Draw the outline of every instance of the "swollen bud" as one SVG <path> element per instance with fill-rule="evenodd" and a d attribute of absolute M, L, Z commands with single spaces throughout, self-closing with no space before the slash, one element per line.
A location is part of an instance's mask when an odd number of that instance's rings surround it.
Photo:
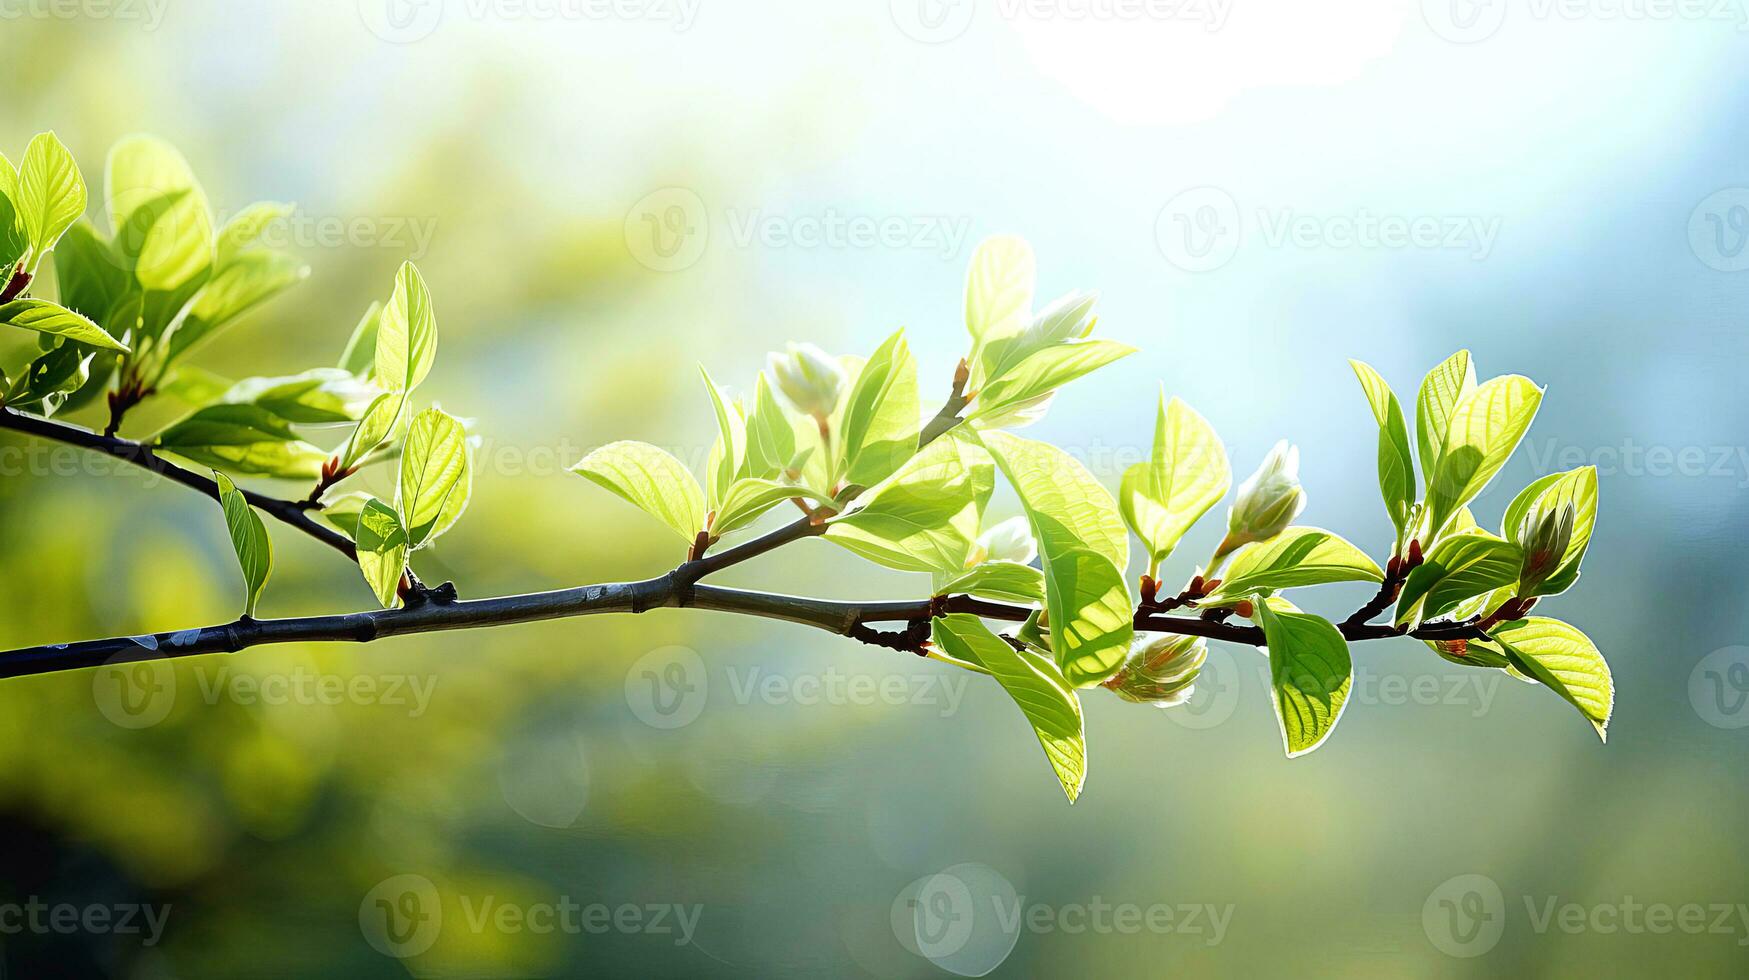
<path fill-rule="evenodd" d="M 1195 681 L 1207 656 L 1206 640 L 1193 636 L 1140 634 L 1133 643 L 1130 655 L 1118 672 L 1102 684 L 1129 702 L 1154 704 L 1163 708 L 1183 704 L 1193 695 Z"/>
<path fill-rule="evenodd" d="M 979 536 L 967 562 L 968 567 L 987 561 L 1010 561 L 1029 565 L 1037 556 L 1037 547 L 1026 518 L 1014 517 L 990 527 Z"/>
<path fill-rule="evenodd" d="M 800 412 L 818 419 L 825 419 L 834 411 L 846 381 L 846 372 L 837 360 L 812 344 L 791 342 L 785 354 L 771 353 L 768 357 L 768 368 L 776 386 Z"/>
<path fill-rule="evenodd" d="M 1519 592 L 1528 594 L 1540 586 L 1559 569 L 1572 536 L 1576 515 L 1575 506 L 1570 502 L 1559 509 L 1545 512 L 1532 524 L 1529 519 L 1519 531 L 1520 543 L 1523 552 Z"/>
<path fill-rule="evenodd" d="M 1235 503 L 1230 511 L 1227 541 L 1233 546 L 1270 539 L 1285 530 L 1304 509 L 1307 500 L 1298 478 L 1299 450 L 1282 439 L 1274 446 L 1257 471 L 1240 484 Z"/>

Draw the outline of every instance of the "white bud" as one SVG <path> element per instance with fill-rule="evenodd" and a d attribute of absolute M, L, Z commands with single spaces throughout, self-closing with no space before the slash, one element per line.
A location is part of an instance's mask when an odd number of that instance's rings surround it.
<path fill-rule="evenodd" d="M 1084 338 L 1090 334 L 1096 321 L 1094 310 L 1098 298 L 1097 293 L 1074 291 L 1058 299 L 1037 314 L 1027 329 L 1025 345 L 1028 350 L 1036 350 L 1062 342 Z"/>
<path fill-rule="evenodd" d="M 1015 517 L 1001 522 L 985 530 L 977 540 L 973 555 L 980 556 L 977 561 L 1010 561 L 1029 565 L 1037 556 L 1037 546 L 1025 517 Z"/>
<path fill-rule="evenodd" d="M 846 381 L 846 374 L 839 361 L 812 344 L 789 343 L 786 354 L 772 353 L 768 356 L 768 369 L 778 390 L 802 413 L 818 418 L 829 416 L 834 411 Z"/>
<path fill-rule="evenodd" d="M 1194 692 L 1194 683 L 1199 675 L 1207 654 L 1206 641 L 1198 636 L 1144 634 L 1138 634 L 1132 643 L 1131 651 L 1123 667 L 1103 685 L 1126 700 L 1139 703 L 1151 703 L 1163 708 L 1187 702 Z"/>
<path fill-rule="evenodd" d="M 1299 450 L 1283 439 L 1274 446 L 1257 471 L 1241 484 L 1229 517 L 1229 540 L 1236 544 L 1267 540 L 1282 532 L 1299 516 L 1306 504 L 1306 496 L 1298 481 Z"/>

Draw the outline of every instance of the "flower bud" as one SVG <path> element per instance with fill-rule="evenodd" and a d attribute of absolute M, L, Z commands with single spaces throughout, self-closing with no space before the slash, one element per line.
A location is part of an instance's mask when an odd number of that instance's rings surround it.
<path fill-rule="evenodd" d="M 1286 530 L 1306 507 L 1306 492 L 1300 488 L 1300 449 L 1283 439 L 1264 457 L 1262 465 L 1239 485 L 1239 495 L 1227 517 L 1227 540 L 1235 546 L 1254 541 L 1266 541 Z"/>
<path fill-rule="evenodd" d="M 786 354 L 772 353 L 768 356 L 768 369 L 777 388 L 802 413 L 820 419 L 830 416 L 836 407 L 847 379 L 844 369 L 836 359 L 812 344 L 790 343 Z"/>
<path fill-rule="evenodd" d="M 1024 347 L 1029 351 L 1040 349 L 1060 343 L 1085 338 L 1092 332 L 1096 321 L 1094 310 L 1098 297 L 1096 293 L 1076 291 L 1062 296 L 1037 314 L 1027 328 Z"/>
<path fill-rule="evenodd" d="M 1538 518 L 1533 513 L 1519 530 L 1519 540 L 1523 553 L 1520 577 L 1519 594 L 1532 593 L 1560 568 L 1572 536 L 1576 515 L 1575 505 L 1569 502 L 1559 509 L 1546 511 Z"/>
<path fill-rule="evenodd" d="M 1026 518 L 1016 517 L 1001 522 L 985 530 L 979 537 L 968 561 L 968 567 L 987 561 L 1010 561 L 1029 565 L 1037 556 L 1037 547 Z"/>
<path fill-rule="evenodd" d="M 1119 671 L 1103 685 L 1127 701 L 1154 704 L 1163 708 L 1183 704 L 1194 694 L 1194 683 L 1207 656 L 1206 640 L 1195 636 L 1139 634 L 1133 643 L 1129 657 Z"/>

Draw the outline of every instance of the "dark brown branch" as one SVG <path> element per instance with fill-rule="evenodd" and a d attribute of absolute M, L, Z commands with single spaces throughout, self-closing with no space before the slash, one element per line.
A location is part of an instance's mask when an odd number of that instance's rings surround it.
<path fill-rule="evenodd" d="M 197 491 L 217 501 L 219 494 L 217 484 L 212 479 L 178 466 L 155 454 L 150 447 L 137 442 L 99 434 L 81 427 L 49 420 L 0 408 L 0 429 L 9 429 L 104 454 L 140 467 L 166 479 Z M 274 498 L 243 489 L 244 496 L 254 508 L 334 549 L 356 562 L 356 551 L 352 541 L 337 531 L 319 523 L 308 514 L 300 503 Z"/>

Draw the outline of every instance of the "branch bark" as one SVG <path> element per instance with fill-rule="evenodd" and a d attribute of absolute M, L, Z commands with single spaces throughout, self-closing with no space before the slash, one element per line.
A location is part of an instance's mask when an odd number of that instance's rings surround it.
<path fill-rule="evenodd" d="M 220 498 L 217 483 L 211 479 L 178 466 L 155 454 L 150 447 L 138 442 L 100 434 L 84 428 L 0 408 L 0 429 L 8 429 L 100 453 L 125 461 L 203 494 L 216 501 Z M 248 490 L 242 490 L 248 502 L 260 511 L 340 552 L 350 560 L 357 561 L 354 543 L 343 534 L 316 521 L 310 514 L 308 508 L 298 503 L 270 497 Z"/>

